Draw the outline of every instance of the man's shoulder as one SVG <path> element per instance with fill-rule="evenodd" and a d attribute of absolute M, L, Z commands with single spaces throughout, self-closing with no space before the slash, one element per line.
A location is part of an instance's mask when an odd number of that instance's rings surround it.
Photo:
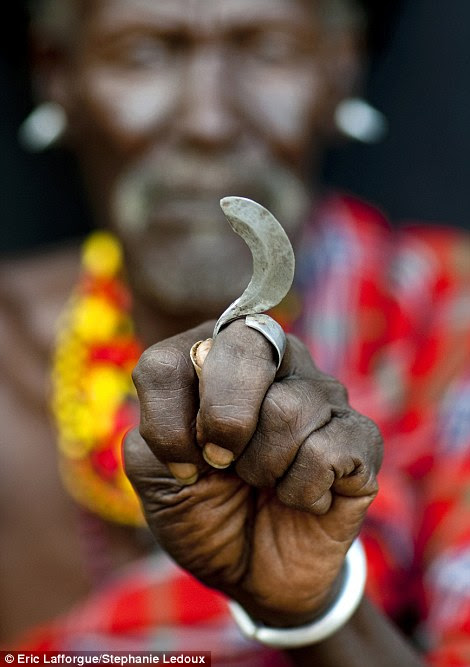
<path fill-rule="evenodd" d="M 66 297 L 77 278 L 79 267 L 79 254 L 77 245 L 65 245 L 4 257 L 0 261 L 0 307 L 7 310 L 12 309 L 17 311 L 32 308 L 43 308 L 51 301 L 63 301 Z"/>
<path fill-rule="evenodd" d="M 55 323 L 77 278 L 79 267 L 79 254 L 77 245 L 67 245 L 0 259 L 0 346 L 8 353 L 2 356 L 2 370 L 5 377 L 17 375 L 15 368 L 30 368 L 31 373 L 38 372 L 45 367 L 51 351 L 54 338 Z"/>
<path fill-rule="evenodd" d="M 67 283 L 72 284 L 77 274 L 79 266 L 79 257 L 78 244 L 67 244 L 32 250 L 7 256 L 0 258 L 0 295 L 1 303 L 8 301 L 13 297 L 27 301 L 31 299 L 39 291 L 59 292 L 67 289 Z"/>

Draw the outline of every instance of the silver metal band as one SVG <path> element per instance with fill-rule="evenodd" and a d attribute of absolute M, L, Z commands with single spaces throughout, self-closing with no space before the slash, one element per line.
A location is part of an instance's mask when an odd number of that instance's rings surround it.
<path fill-rule="evenodd" d="M 343 585 L 336 599 L 328 610 L 319 618 L 309 625 L 292 628 L 273 628 L 256 623 L 239 604 L 233 601 L 229 601 L 229 610 L 244 636 L 274 648 L 291 648 L 304 646 L 320 642 L 331 636 L 343 626 L 351 617 L 357 608 L 363 596 L 367 575 L 367 566 L 365 553 L 360 540 L 356 539 L 352 544 L 346 556 Z"/>
<path fill-rule="evenodd" d="M 280 366 L 285 352 L 287 342 L 285 333 L 281 326 L 271 317 L 263 313 L 246 315 L 244 319 L 247 326 L 260 332 L 273 346 L 276 352 L 277 358 L 277 370 Z M 224 321 L 220 317 L 214 329 L 213 338 L 217 336 L 221 329 L 228 325 L 231 322 L 241 318 L 235 317 Z"/>
<path fill-rule="evenodd" d="M 258 314 L 254 315 L 247 315 L 245 318 L 245 324 L 249 327 L 258 331 L 273 345 L 277 354 L 277 370 L 280 366 L 286 349 L 286 336 L 284 331 L 280 325 L 272 318 L 265 314 Z"/>

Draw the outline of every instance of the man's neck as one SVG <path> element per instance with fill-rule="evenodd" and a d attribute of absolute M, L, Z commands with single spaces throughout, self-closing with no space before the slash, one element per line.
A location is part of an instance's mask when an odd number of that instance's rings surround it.
<path fill-rule="evenodd" d="M 147 347 L 167 338 L 192 328 L 208 320 L 215 320 L 219 314 L 205 313 L 193 313 L 177 315 L 169 313 L 162 308 L 153 305 L 151 306 L 134 294 L 133 297 L 133 316 L 137 335 L 142 344 Z"/>

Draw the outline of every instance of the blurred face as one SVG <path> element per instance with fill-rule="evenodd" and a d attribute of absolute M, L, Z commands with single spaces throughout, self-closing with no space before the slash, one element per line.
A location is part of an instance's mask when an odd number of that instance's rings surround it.
<path fill-rule="evenodd" d="M 251 257 L 243 242 L 230 229 L 217 203 L 222 196 L 235 195 L 250 197 L 265 205 L 276 215 L 293 238 L 306 212 L 308 193 L 305 181 L 307 156 L 318 147 L 317 132 L 330 108 L 331 84 L 331 44 L 311 0 L 109 0 L 85 1 L 67 73 L 68 109 L 75 148 L 82 163 L 97 215 L 120 235 L 125 249 L 130 281 L 138 295 L 170 313 L 199 312 L 215 316 L 245 288 L 251 273 Z"/>

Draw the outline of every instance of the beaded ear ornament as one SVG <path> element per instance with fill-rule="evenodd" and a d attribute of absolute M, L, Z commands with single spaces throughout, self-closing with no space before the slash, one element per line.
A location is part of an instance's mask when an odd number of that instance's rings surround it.
<path fill-rule="evenodd" d="M 52 407 L 57 426 L 60 469 L 65 486 L 74 499 L 89 510 L 107 520 L 128 525 L 140 525 L 144 523 L 138 500 L 124 472 L 121 457 L 121 444 L 125 433 L 139 422 L 139 413 L 131 373 L 141 353 L 141 348 L 136 338 L 130 313 L 131 303 L 129 292 L 122 278 L 123 261 L 121 248 L 116 238 L 108 232 L 96 231 L 89 236 L 82 249 L 82 270 L 80 279 L 60 319 L 53 362 L 52 383 Z"/>

